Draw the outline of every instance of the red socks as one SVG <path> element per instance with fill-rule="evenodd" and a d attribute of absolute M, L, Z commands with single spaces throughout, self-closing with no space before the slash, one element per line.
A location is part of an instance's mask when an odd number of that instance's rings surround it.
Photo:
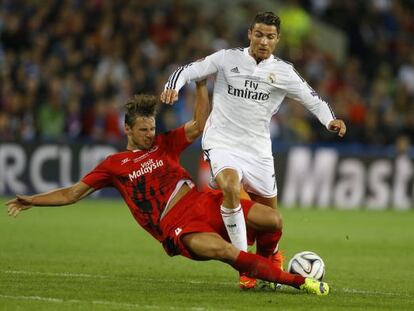
<path fill-rule="evenodd" d="M 275 232 L 266 232 L 256 231 L 256 246 L 257 250 L 256 253 L 261 256 L 267 258 L 273 254 L 277 246 L 282 234 L 282 230 L 278 230 Z"/>
<path fill-rule="evenodd" d="M 258 255 L 254 254 L 247 253 L 241 250 L 236 260 L 232 265 L 234 268 L 240 272 L 244 272 L 250 277 L 288 285 L 298 288 L 305 282 L 305 278 L 299 275 L 289 273 L 285 272 L 273 265 L 271 261 Z"/>

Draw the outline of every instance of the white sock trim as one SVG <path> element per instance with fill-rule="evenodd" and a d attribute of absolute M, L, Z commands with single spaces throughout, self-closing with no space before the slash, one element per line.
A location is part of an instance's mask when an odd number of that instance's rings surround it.
<path fill-rule="evenodd" d="M 220 210 L 222 214 L 233 214 L 239 212 L 241 209 L 241 204 L 240 204 L 235 208 L 229 208 L 225 207 L 222 205 L 220 206 Z"/>
<path fill-rule="evenodd" d="M 240 204 L 234 209 L 230 209 L 226 207 L 221 206 L 220 210 L 227 232 L 232 243 L 235 247 L 243 251 L 247 251 L 247 240 L 246 225 L 244 217 L 243 211 Z"/>

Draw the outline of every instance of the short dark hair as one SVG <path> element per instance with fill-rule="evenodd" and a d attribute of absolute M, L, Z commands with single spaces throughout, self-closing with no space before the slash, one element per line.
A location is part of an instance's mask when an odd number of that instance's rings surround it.
<path fill-rule="evenodd" d="M 273 13 L 274 12 L 267 11 L 269 12 L 261 12 L 257 13 L 252 22 L 250 26 L 250 30 L 254 29 L 255 24 L 260 23 L 268 25 L 274 25 L 276 28 L 278 33 L 280 33 L 280 28 L 281 22 L 280 17 Z"/>
<path fill-rule="evenodd" d="M 155 117 L 157 111 L 157 107 L 158 101 L 156 96 L 145 94 L 138 94 L 128 99 L 125 105 L 125 117 L 124 122 L 132 128 L 137 117 Z"/>

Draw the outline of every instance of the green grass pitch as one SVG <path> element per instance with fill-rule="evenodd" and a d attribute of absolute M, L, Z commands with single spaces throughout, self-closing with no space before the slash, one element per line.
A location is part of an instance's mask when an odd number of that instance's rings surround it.
<path fill-rule="evenodd" d="M 321 210 L 281 209 L 285 226 L 282 246 L 288 259 L 295 253 L 304 250 L 312 250 L 321 255 L 327 266 L 325 279 L 331 286 L 331 294 L 326 297 L 311 296 L 287 287 L 278 292 L 260 291 L 240 291 L 237 286 L 238 275 L 231 267 L 219 262 L 196 262 L 180 257 L 169 258 L 164 252 L 160 244 L 154 240 L 136 224 L 123 202 L 115 200 L 88 199 L 73 206 L 57 208 L 36 208 L 21 214 L 15 219 L 7 216 L 6 207 L 0 217 L 0 310 L 191 310 L 195 311 L 216 310 L 414 310 L 414 213 Z"/>

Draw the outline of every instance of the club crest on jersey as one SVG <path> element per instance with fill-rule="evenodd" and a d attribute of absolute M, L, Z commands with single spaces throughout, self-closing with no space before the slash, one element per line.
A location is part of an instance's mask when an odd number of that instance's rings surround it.
<path fill-rule="evenodd" d="M 270 83 L 274 83 L 276 80 L 276 78 L 274 74 L 272 73 L 270 73 L 268 77 L 268 81 L 269 79 Z"/>

